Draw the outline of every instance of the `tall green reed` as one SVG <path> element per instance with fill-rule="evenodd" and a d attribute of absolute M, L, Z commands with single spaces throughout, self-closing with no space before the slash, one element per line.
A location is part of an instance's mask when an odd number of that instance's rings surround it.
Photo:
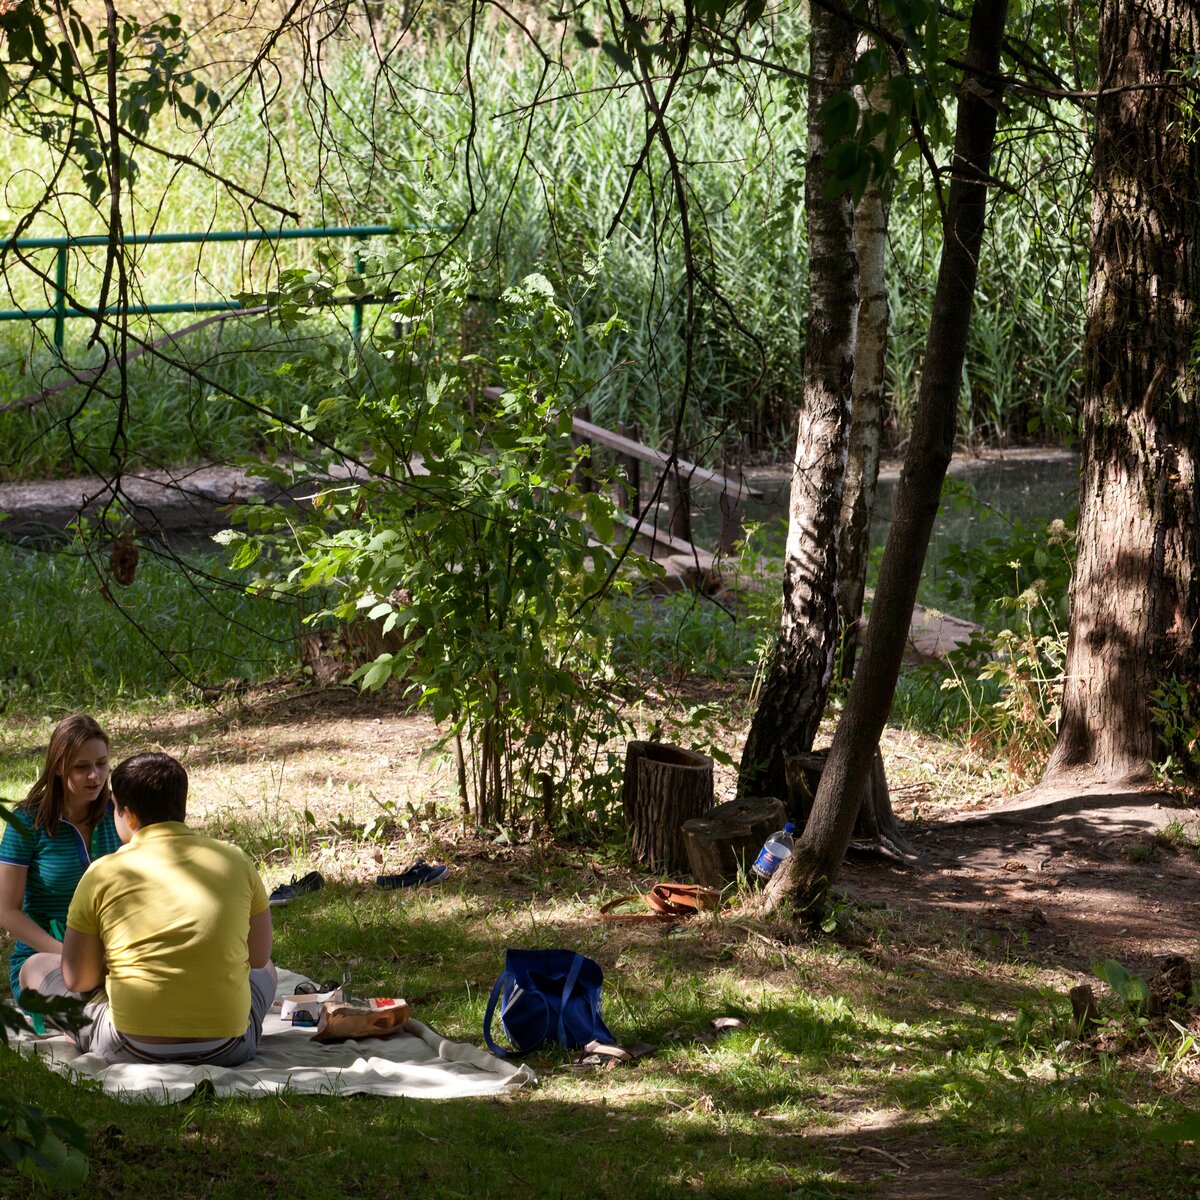
<path fill-rule="evenodd" d="M 804 124 L 792 93 L 772 79 L 713 75 L 681 92 L 669 127 L 677 158 L 684 164 L 700 281 L 691 350 L 685 340 L 684 254 L 672 177 L 659 147 L 649 150 L 646 171 L 630 185 L 629 168 L 642 154 L 648 125 L 640 103 L 604 56 L 579 52 L 547 76 L 534 52 L 495 27 L 480 31 L 469 59 L 461 38 L 427 33 L 381 69 L 359 41 L 342 42 L 325 65 L 322 84 L 283 90 L 265 110 L 249 91 L 212 134 L 205 150 L 210 166 L 293 211 L 301 223 L 432 222 L 449 225 L 476 263 L 485 338 L 487 299 L 536 268 L 570 277 L 589 258 L 599 262 L 599 285 L 581 305 L 582 325 L 619 313 L 627 328 L 601 356 L 585 338 L 575 347 L 602 380 L 589 400 L 593 417 L 605 424 L 638 423 L 651 442 L 668 439 L 689 377 L 683 432 L 690 457 L 713 461 L 745 445 L 786 450 L 801 388 L 807 270 L 801 202 Z M 1083 249 L 1072 190 L 1084 153 L 1066 135 L 1040 134 L 1005 150 L 1027 183 L 995 198 L 964 392 L 962 428 L 968 439 L 1015 440 L 1058 428 L 1072 401 L 1082 294 Z M 223 390 L 296 412 L 295 380 L 276 380 L 280 357 L 249 335 L 227 336 L 236 353 L 220 354 L 208 332 L 187 337 L 164 351 L 179 367 L 130 372 L 130 393 L 150 395 L 131 425 L 131 445 L 162 441 L 153 454 L 175 461 L 256 449 L 256 425 Z M 915 400 L 938 252 L 937 211 L 926 188 L 902 186 L 896 190 L 890 233 L 893 319 L 891 429 L 902 440 Z M 131 267 L 143 299 L 209 298 L 268 287 L 281 268 L 314 263 L 315 246 L 262 244 L 138 248 Z M 280 216 L 167 161 L 146 158 L 127 224 L 134 231 L 275 226 Z M 112 402 L 75 387 L 51 408 L 0 417 L 7 478 L 60 473 L 74 465 L 69 437 L 47 432 L 84 404 L 71 429 L 97 421 L 99 444 L 113 423 L 87 414 Z M 0 397 L 21 395 L 52 366 L 43 323 L 40 340 L 0 330 Z M 51 167 L 37 147 L 0 146 L 10 215 L 31 203 Z M 29 233 L 95 232 L 99 219 L 81 196 L 68 196 Z M 9 268 L 3 275 L 13 303 L 48 303 L 45 281 Z M 71 286 L 85 300 L 96 296 L 100 257 L 72 253 Z M 69 325 L 68 359 L 81 363 L 101 356 L 85 346 L 87 322 Z M 785 53 L 802 63 L 802 31 L 775 31 Z M 187 323 L 185 317 L 138 324 L 145 336 Z M 344 338 L 349 313 L 330 318 L 330 333 Z M 191 367 L 210 382 L 178 383 Z"/>

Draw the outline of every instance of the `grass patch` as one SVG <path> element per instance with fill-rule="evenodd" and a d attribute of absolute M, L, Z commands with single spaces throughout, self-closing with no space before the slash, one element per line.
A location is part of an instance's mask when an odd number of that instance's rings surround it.
<path fill-rule="evenodd" d="M 152 546 L 144 549 L 134 582 L 124 589 L 107 579 L 104 558 L 89 557 L 79 543 L 40 550 L 0 543 L 0 604 L 7 616 L 6 635 L 0 648 L 0 704 L 68 713 L 133 697 L 163 697 L 179 691 L 187 683 L 206 685 L 260 679 L 296 663 L 295 642 L 302 610 L 293 605 L 246 596 L 240 583 L 213 554 L 204 552 L 183 562 L 156 555 Z"/>
<path fill-rule="evenodd" d="M 358 991 L 406 995 L 419 1016 L 449 1036 L 479 1042 L 485 996 L 509 946 L 576 946 L 605 966 L 605 1015 L 619 1038 L 652 1040 L 660 1051 L 634 1066 L 580 1076 L 566 1069 L 563 1053 L 532 1055 L 543 1086 L 497 1100 L 424 1103 L 401 1100 L 280 1097 L 257 1100 L 198 1100 L 150 1112 L 65 1083 L 34 1064 L 3 1053 L 5 1078 L 17 1098 L 92 1121 L 93 1190 L 233 1198 L 259 1188 L 317 1196 L 391 1196 L 400 1178 L 438 1195 L 481 1196 L 520 1188 L 535 1196 L 660 1197 L 692 1194 L 723 1197 L 908 1195 L 907 1184 L 932 1177 L 961 1192 L 979 1183 L 1017 1197 L 1188 1195 L 1198 1181 L 1195 1154 L 1144 1140 L 1148 1129 L 1178 1110 L 1174 1081 L 1056 1048 L 1066 1023 L 1066 1003 L 1039 969 L 965 954 L 950 944 L 917 945 L 902 918 L 855 913 L 858 947 L 793 942 L 788 926 L 705 917 L 677 931 L 612 929 L 594 920 L 596 888 L 625 886 L 621 872 L 586 850 L 543 845 L 509 849 L 479 843 L 460 856 L 446 885 L 404 896 L 339 882 L 276 913 L 276 958 L 322 979 L 349 969 Z M 746 1018 L 749 1027 L 713 1044 L 691 1040 L 717 1014 Z M 0 1183 L 0 1196 L 24 1194 L 11 1178 Z"/>

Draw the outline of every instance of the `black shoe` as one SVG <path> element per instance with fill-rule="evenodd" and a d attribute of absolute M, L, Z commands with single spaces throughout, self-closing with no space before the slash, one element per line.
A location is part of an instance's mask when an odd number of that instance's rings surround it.
<path fill-rule="evenodd" d="M 324 881 L 322 875 L 317 871 L 312 871 L 299 878 L 294 875 L 289 883 L 280 885 L 271 892 L 269 899 L 270 907 L 286 906 L 293 898 L 315 892 L 323 886 Z"/>
<path fill-rule="evenodd" d="M 380 888 L 391 890 L 441 882 L 449 872 L 449 867 L 445 865 L 429 865 L 419 858 L 413 866 L 401 874 L 381 875 L 377 877 L 377 884 Z"/>

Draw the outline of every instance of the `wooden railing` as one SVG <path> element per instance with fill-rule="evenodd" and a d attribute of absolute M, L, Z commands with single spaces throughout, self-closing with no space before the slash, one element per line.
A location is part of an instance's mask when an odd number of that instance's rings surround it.
<path fill-rule="evenodd" d="M 720 555 L 729 553 L 742 534 L 746 499 L 763 499 L 763 493 L 742 479 L 735 479 L 640 442 L 632 431 L 616 432 L 591 422 L 585 414 L 573 417 L 573 432 L 578 443 L 589 448 L 600 447 L 612 452 L 625 469 L 625 480 L 605 480 L 623 513 L 622 523 L 648 545 L 651 559 L 658 548 L 672 555 L 712 555 L 696 547 L 693 532 L 691 492 L 698 487 L 719 493 L 720 531 L 715 552 Z M 657 499 L 651 512 L 649 502 L 643 507 L 642 464 L 653 467 L 656 477 L 648 492 Z M 581 467 L 583 487 L 597 487 L 603 477 L 585 462 Z M 502 390 L 495 386 L 483 389 L 490 399 L 498 399 Z M 664 508 L 667 514 L 666 529 L 659 524 L 659 517 Z"/>

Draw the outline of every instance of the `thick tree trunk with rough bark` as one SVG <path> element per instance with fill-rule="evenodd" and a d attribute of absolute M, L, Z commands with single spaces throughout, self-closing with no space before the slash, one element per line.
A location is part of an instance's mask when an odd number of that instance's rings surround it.
<path fill-rule="evenodd" d="M 1200 150 L 1195 114 L 1200 93 L 1191 71 L 1200 45 L 1200 8 L 1194 0 L 1115 0 L 1100 7 L 1098 88 L 1095 137 L 1091 256 L 1084 355 L 1083 440 L 1077 565 L 1072 587 L 1066 676 L 1058 740 L 1047 769 L 1045 782 L 1122 783 L 1147 778 L 1157 741 L 1148 703 L 1156 685 L 1173 677 L 1196 681 L 1200 632 L 1196 455 L 1200 452 L 1200 406 L 1196 373 L 1197 305 L 1200 298 Z"/>
<path fill-rule="evenodd" d="M 859 621 L 862 616 L 871 527 L 875 505 L 886 395 L 886 358 L 890 314 L 885 279 L 885 255 L 890 205 L 878 178 L 873 176 L 854 212 L 854 236 L 858 273 L 859 302 L 854 365 L 852 417 L 843 499 L 838 562 L 840 631 L 839 677 L 849 679 L 853 674 L 859 639 Z M 860 109 L 881 112 L 889 105 L 883 80 L 868 94 L 858 91 Z M 865 38 L 859 40 L 859 53 L 873 44 Z M 883 134 L 876 145 L 882 148 Z"/>
<path fill-rule="evenodd" d="M 971 16 L 958 109 L 949 194 L 943 226 L 943 247 L 912 434 L 895 500 L 894 513 L 863 650 L 805 831 L 794 853 L 774 875 L 765 894 L 765 906 L 773 909 L 786 899 L 802 914 L 818 913 L 850 841 L 859 802 L 894 695 L 927 546 L 939 504 L 941 487 L 952 453 L 961 377 L 986 217 L 989 169 L 1000 97 L 997 78 L 1008 0 L 976 0 Z"/>
<path fill-rule="evenodd" d="M 852 204 L 848 194 L 827 198 L 827 152 L 818 113 L 827 96 L 849 89 L 855 46 L 854 31 L 846 21 L 814 5 L 810 36 L 811 70 L 805 198 L 808 226 L 810 296 L 802 399 L 791 489 L 780 633 L 740 763 L 738 796 L 786 796 L 785 755 L 810 749 L 828 696 L 837 636 L 837 546 L 849 428 L 857 303 Z"/>

